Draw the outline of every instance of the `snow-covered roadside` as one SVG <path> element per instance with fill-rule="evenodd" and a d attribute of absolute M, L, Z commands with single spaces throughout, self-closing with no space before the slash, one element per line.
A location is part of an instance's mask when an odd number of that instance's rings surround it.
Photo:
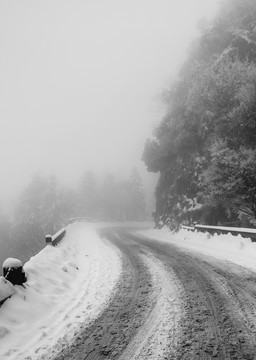
<path fill-rule="evenodd" d="M 166 229 L 157 230 L 151 229 L 152 230 L 140 231 L 135 232 L 145 238 L 149 238 L 174 244 L 182 248 L 191 250 L 218 258 L 230 261 L 236 264 L 241 265 L 256 271 L 256 243 L 251 241 L 251 239 L 241 237 L 240 235 L 236 236 L 231 235 L 230 233 L 226 235 L 216 235 L 218 234 L 210 235 L 209 233 L 197 232 L 193 232 L 186 230 L 181 230 L 177 233 L 170 232 L 170 230 Z"/>
<path fill-rule="evenodd" d="M 18 360 L 31 359 L 35 360 L 41 358 L 50 359 L 58 349 L 59 344 L 67 344 L 75 333 L 79 331 L 79 327 L 90 323 L 100 312 L 108 302 L 120 275 L 121 269 L 121 260 L 118 252 L 98 236 L 95 230 L 88 225 L 82 223 L 69 226 L 65 238 L 58 247 L 47 246 L 39 253 L 28 261 L 24 267 L 29 280 L 24 288 L 16 285 L 16 293 L 0 307 L 0 360 Z"/>

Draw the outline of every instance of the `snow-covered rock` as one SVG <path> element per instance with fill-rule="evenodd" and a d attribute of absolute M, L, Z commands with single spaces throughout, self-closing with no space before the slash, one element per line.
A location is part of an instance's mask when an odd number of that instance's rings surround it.
<path fill-rule="evenodd" d="M 3 266 L 5 268 L 17 268 L 22 267 L 22 263 L 19 259 L 13 258 L 8 258 L 4 261 Z"/>
<path fill-rule="evenodd" d="M 23 268 L 22 263 L 19 259 L 13 258 L 9 258 L 4 261 L 3 266 L 3 273 L 4 277 L 14 285 L 21 285 L 25 283 L 27 279 L 26 276 L 25 272 Z"/>

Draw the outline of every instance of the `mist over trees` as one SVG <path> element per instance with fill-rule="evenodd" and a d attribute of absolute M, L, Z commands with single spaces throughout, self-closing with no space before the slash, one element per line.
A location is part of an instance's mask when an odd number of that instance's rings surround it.
<path fill-rule="evenodd" d="M 210 24 L 204 21 L 200 22 L 201 35 L 192 45 L 187 59 L 181 69 L 178 80 L 163 92 L 163 100 L 167 107 L 166 115 L 153 133 L 153 138 L 147 140 L 144 150 L 143 159 L 149 171 L 161 173 L 156 190 L 156 205 L 155 220 L 160 227 L 164 224 L 176 229 L 181 222 L 199 221 L 203 223 L 233 225 L 256 226 L 256 75 L 256 0 L 224 0 L 215 20 Z"/>
<path fill-rule="evenodd" d="M 0 210 L 0 242 L 1 246 L 0 259 L 0 264 L 8 257 L 16 257 L 23 261 L 27 260 L 45 246 L 44 238 L 46 234 L 54 234 L 74 219 L 83 219 L 89 221 L 139 221 L 147 219 L 145 204 L 145 196 L 141 178 L 137 169 L 135 167 L 127 180 L 117 180 L 114 175 L 108 174 L 102 177 L 97 175 L 91 171 L 86 171 L 79 184 L 76 190 L 63 187 L 54 176 L 46 177 L 37 174 L 32 177 L 30 182 L 22 192 L 15 208 L 12 221 Z"/>
<path fill-rule="evenodd" d="M 126 180 L 118 180 L 111 174 L 107 174 L 101 179 L 97 178 L 91 171 L 87 171 L 82 179 L 80 186 L 78 195 L 80 200 L 80 217 L 96 218 L 105 221 L 114 220 L 126 220 L 130 221 L 139 220 L 143 220 L 146 218 L 145 197 L 141 178 L 137 169 L 133 168 L 128 179 Z"/>

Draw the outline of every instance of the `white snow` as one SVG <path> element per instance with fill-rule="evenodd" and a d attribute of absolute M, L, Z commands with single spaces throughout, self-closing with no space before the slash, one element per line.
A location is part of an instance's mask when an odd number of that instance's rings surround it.
<path fill-rule="evenodd" d="M 22 263 L 19 259 L 13 258 L 8 258 L 4 261 L 3 266 L 5 268 L 9 268 L 7 269 L 13 268 L 17 268 L 22 267 Z"/>
<path fill-rule="evenodd" d="M 39 253 L 30 259 L 24 266 L 28 279 L 24 287 L 15 285 L 16 293 L 0 307 L 0 360 L 21 360 L 28 359 L 35 360 L 40 358 L 51 359 L 61 343 L 68 343 L 83 324 L 87 325 L 94 319 L 107 304 L 113 292 L 121 271 L 121 261 L 119 253 L 100 237 L 91 226 L 81 223 L 68 226 L 66 236 L 57 247 L 47 246 Z"/>
<path fill-rule="evenodd" d="M 0 302 L 1 302 L 7 298 L 13 295 L 15 292 L 16 291 L 14 286 L 7 280 L 2 276 L 0 278 Z M 1 320 L 0 323 L 1 325 Z"/>
<path fill-rule="evenodd" d="M 241 265 L 256 271 L 256 243 L 252 242 L 250 238 L 244 238 L 240 235 L 235 236 L 230 234 L 231 233 L 218 235 L 217 234 L 211 235 L 208 233 L 198 232 L 194 232 L 183 229 L 176 233 L 171 232 L 169 229 L 163 229 L 159 230 L 151 229 L 152 230 L 139 231 L 136 233 L 142 236 L 170 243 L 178 246 L 182 248 L 194 251 L 232 262 L 236 264 Z"/>
<path fill-rule="evenodd" d="M 51 360 L 62 347 L 70 343 L 74 335 L 78 333 L 81 328 L 89 325 L 100 313 L 108 303 L 114 292 L 121 270 L 121 258 L 119 252 L 105 240 L 100 238 L 95 229 L 101 226 L 93 224 L 76 223 L 68 227 L 66 235 L 62 241 L 57 247 L 47 246 L 23 266 L 29 279 L 24 286 L 14 286 L 0 276 L 0 289 L 4 289 L 0 295 L 0 301 L 3 293 L 13 295 L 0 308 L 0 360 Z M 249 239 L 231 235 L 210 235 L 209 233 L 193 232 L 184 229 L 177 233 L 173 233 L 166 229 L 158 230 L 134 230 L 136 224 L 130 224 L 130 229 L 144 238 L 150 238 L 170 243 L 187 250 L 209 255 L 247 267 L 256 271 L 256 244 Z M 8 260 L 7 265 L 13 264 L 12 260 Z M 112 228 L 114 224 L 103 224 Z M 127 223 L 122 225 L 127 228 Z"/>

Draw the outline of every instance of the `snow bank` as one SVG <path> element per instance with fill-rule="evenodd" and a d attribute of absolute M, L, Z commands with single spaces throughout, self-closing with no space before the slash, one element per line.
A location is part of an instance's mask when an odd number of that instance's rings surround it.
<path fill-rule="evenodd" d="M 15 287 L 7 280 L 2 276 L 0 278 L 0 303 L 7 298 L 11 296 L 15 293 Z M 0 323 L 1 325 L 1 321 Z"/>
<path fill-rule="evenodd" d="M 37 359 L 41 358 L 50 359 L 58 347 L 57 343 L 63 342 L 67 343 L 83 324 L 88 324 L 99 314 L 103 307 L 107 305 L 120 274 L 121 268 L 121 262 L 120 257 L 116 250 L 98 236 L 95 230 L 87 225 L 81 223 L 71 225 L 67 230 L 67 234 L 63 240 L 57 247 L 47 246 L 39 253 L 24 265 L 28 280 L 24 287 L 15 285 L 16 293 L 0 307 L 0 360 L 21 359 Z"/>
<path fill-rule="evenodd" d="M 180 247 L 213 256 L 221 259 L 225 259 L 237 264 L 256 270 L 256 243 L 252 242 L 250 238 L 244 238 L 240 235 L 235 236 L 230 234 L 212 235 L 208 233 L 198 232 L 193 232 L 183 229 L 177 233 L 173 233 L 167 229 L 156 230 L 152 229 L 147 231 L 139 231 L 138 234 L 149 238 L 174 244 Z"/>

